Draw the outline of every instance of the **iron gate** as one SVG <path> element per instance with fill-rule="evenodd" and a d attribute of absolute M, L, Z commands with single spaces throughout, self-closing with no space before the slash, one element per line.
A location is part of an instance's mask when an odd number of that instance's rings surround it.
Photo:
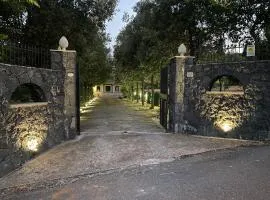
<path fill-rule="evenodd" d="M 168 66 L 165 67 L 161 69 L 160 78 L 161 76 L 160 85 L 160 123 L 167 131 L 168 119 Z"/>
<path fill-rule="evenodd" d="M 77 135 L 80 135 L 80 78 L 79 69 L 79 65 L 77 62 L 76 69 L 76 129 Z"/>

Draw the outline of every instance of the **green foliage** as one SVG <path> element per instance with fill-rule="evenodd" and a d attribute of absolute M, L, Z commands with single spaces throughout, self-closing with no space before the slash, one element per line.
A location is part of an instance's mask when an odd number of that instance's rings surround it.
<path fill-rule="evenodd" d="M 4 40 L 8 39 L 8 36 L 4 34 L 0 34 L 0 40 Z"/>
<path fill-rule="evenodd" d="M 13 40 L 16 34 L 16 36 L 21 35 L 21 29 L 24 22 L 25 12 L 26 8 L 32 5 L 38 7 L 39 7 L 37 0 L 0 0 L 0 14 L 1 12 L 0 19 L 0 40 L 7 40 L 9 36 Z"/>
<path fill-rule="evenodd" d="M 116 6 L 117 0 L 109 0 L 105 1 L 95 0 L 67 0 L 63 1 L 41 0 L 37 1 L 33 0 L 26 0 L 18 1 L 14 0 L 8 1 L 0 0 L 1 22 L 1 38 L 8 36 L 9 39 L 37 46 L 53 49 L 57 49 L 59 40 L 63 35 L 66 36 L 69 42 L 69 49 L 75 49 L 78 55 L 77 60 L 79 65 L 81 86 L 88 88 L 96 84 L 102 83 L 109 78 L 112 63 L 108 55 L 109 51 L 106 47 L 106 43 L 109 37 L 105 34 L 105 22 L 110 19 Z"/>
<path fill-rule="evenodd" d="M 164 64 L 167 63 L 170 57 L 177 55 L 177 48 L 181 43 L 185 43 L 189 50 L 188 54 L 197 57 L 200 55 L 202 60 L 208 55 L 204 52 L 215 52 L 216 58 L 225 61 L 231 58 L 231 55 L 227 56 L 224 52 L 224 45 L 229 41 L 243 45 L 247 43 L 256 43 L 256 49 L 258 46 L 258 54 L 266 52 L 262 46 L 270 46 L 270 27 L 270 13 L 269 15 L 270 2 L 261 0 L 249 1 L 244 0 L 230 1 L 198 0 L 143 0 L 138 2 L 134 9 L 136 16 L 132 19 L 129 18 L 129 22 L 125 29 L 118 36 L 114 54 L 117 68 L 122 81 L 131 86 L 137 82 L 143 80 L 150 82 L 151 76 L 155 76 L 155 83 L 159 78 L 159 71 Z M 242 59 L 242 55 L 236 54 L 233 59 L 237 60 Z"/>

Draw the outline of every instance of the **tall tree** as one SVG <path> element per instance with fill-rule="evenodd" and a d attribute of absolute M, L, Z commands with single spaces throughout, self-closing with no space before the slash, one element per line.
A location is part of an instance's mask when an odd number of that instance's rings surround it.
<path fill-rule="evenodd" d="M 0 40 L 11 38 L 20 38 L 17 36 L 22 34 L 22 32 L 21 31 L 25 15 L 24 14 L 25 11 L 28 6 L 34 5 L 38 7 L 39 5 L 38 6 L 37 0 L 19 0 L 21 1 L 13 0 L 0 0 Z"/>
<path fill-rule="evenodd" d="M 120 72 L 133 71 L 138 72 L 147 81 L 150 79 L 153 84 L 153 79 L 152 75 L 157 74 L 159 70 L 170 57 L 177 54 L 177 48 L 181 43 L 185 43 L 188 47 L 189 51 L 189 55 L 200 56 L 200 52 L 207 52 L 208 51 L 224 53 L 224 46 L 228 41 L 244 43 L 251 41 L 255 41 L 257 45 L 265 40 L 264 35 L 269 41 L 270 33 L 269 35 L 270 26 L 269 1 L 258 0 L 250 1 L 243 0 L 231 1 L 207 0 L 143 0 L 137 3 L 134 9 L 136 15 L 119 35 L 115 49 L 115 59 Z"/>
<path fill-rule="evenodd" d="M 8 3 L 6 1 L 0 0 L 0 4 L 5 4 L 5 7 L 1 8 L 7 13 L 6 21 L 9 22 L 2 25 L 6 28 L 5 33 L 10 37 L 8 39 L 47 48 L 57 49 L 59 39 L 64 35 L 69 39 L 69 49 L 75 49 L 77 52 L 81 78 L 81 85 L 88 88 L 94 85 L 102 82 L 108 78 L 111 68 L 108 54 L 109 50 L 106 48 L 106 44 L 109 39 L 105 32 L 105 22 L 110 19 L 114 12 L 117 0 L 53 0 L 41 0 L 35 1 L 31 0 L 17 1 L 13 0 Z M 26 2 L 30 2 L 32 6 L 24 6 Z M 13 11 L 13 7 L 17 8 L 19 10 Z M 19 4 L 23 8 L 18 8 Z M 14 16 L 9 13 L 15 13 Z M 38 3 L 38 8 L 35 4 Z"/>

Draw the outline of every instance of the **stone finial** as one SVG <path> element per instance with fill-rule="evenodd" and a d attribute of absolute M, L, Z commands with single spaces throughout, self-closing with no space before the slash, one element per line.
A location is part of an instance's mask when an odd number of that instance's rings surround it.
<path fill-rule="evenodd" d="M 64 36 L 63 35 L 59 41 L 59 45 L 60 49 L 61 50 L 65 51 L 69 44 L 69 43 L 66 37 Z"/>
<path fill-rule="evenodd" d="M 185 45 L 183 44 L 181 44 L 178 49 L 178 54 L 179 52 L 180 56 L 184 56 L 187 51 L 187 49 Z"/>

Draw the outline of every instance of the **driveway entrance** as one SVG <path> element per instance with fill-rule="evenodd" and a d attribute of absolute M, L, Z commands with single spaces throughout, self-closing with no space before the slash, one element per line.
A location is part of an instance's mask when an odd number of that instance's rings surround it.
<path fill-rule="evenodd" d="M 85 111 L 85 113 L 81 113 L 81 128 L 82 134 L 92 135 L 93 134 L 107 134 L 130 133 L 134 132 L 139 133 L 163 133 L 166 131 L 151 119 L 146 117 L 143 111 L 137 110 L 128 105 L 123 103 L 123 100 L 117 98 L 112 96 L 103 96 L 95 100 Z"/>

